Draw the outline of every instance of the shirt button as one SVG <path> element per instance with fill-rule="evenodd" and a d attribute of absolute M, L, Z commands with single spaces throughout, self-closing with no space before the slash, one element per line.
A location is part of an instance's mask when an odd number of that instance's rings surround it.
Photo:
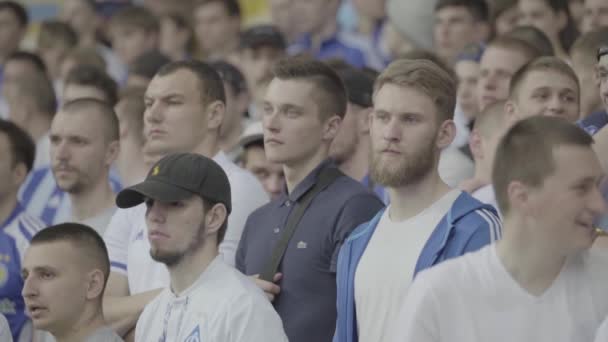
<path fill-rule="evenodd" d="M 291 205 L 291 201 L 289 200 L 285 202 L 285 205 L 288 207 L 292 206 Z"/>
<path fill-rule="evenodd" d="M 279 228 L 275 228 L 273 231 L 275 232 L 273 233 L 279 233 L 280 231 L 280 229 Z"/>

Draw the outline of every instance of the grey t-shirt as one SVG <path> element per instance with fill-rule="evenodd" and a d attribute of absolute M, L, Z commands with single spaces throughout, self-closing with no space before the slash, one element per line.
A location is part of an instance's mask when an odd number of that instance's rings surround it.
<path fill-rule="evenodd" d="M 92 334 L 88 336 L 84 342 L 124 342 L 122 338 L 115 333 L 111 328 L 107 327 L 103 327 L 98 329 Z"/>

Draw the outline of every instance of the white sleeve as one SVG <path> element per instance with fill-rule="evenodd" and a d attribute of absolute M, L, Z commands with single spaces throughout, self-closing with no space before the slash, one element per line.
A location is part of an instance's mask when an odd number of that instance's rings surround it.
<path fill-rule="evenodd" d="M 111 272 L 115 272 L 127 276 L 128 247 L 131 233 L 131 229 L 133 229 L 133 225 L 130 219 L 129 211 L 133 209 L 117 209 L 111 219 L 107 229 L 104 235 L 104 241 L 105 241 L 109 256 L 111 268 Z"/>
<path fill-rule="evenodd" d="M 391 333 L 388 340 L 392 342 L 440 342 L 438 309 L 437 302 L 430 285 L 423 271 L 418 275 L 409 289 Z"/>
<path fill-rule="evenodd" d="M 608 341 L 608 316 L 604 321 L 603 323 L 597 331 L 596 337 L 595 338 L 595 342 L 604 342 Z"/>
<path fill-rule="evenodd" d="M 258 298 L 252 297 L 243 297 L 235 299 L 228 312 L 226 317 L 227 321 L 222 324 L 223 330 L 220 334 L 220 341 L 233 342 L 249 341 L 250 342 L 288 342 L 281 319 L 270 303 L 263 297 Z"/>
<path fill-rule="evenodd" d="M 608 251 L 602 248 L 594 246 L 590 251 L 588 258 L 588 262 L 589 264 L 587 272 L 590 286 L 591 286 L 592 297 L 596 310 L 596 314 L 599 318 L 601 320 L 608 316 L 608 297 L 606 294 L 606 289 L 608 289 L 608 272 L 605 271 L 608 266 Z"/>
<path fill-rule="evenodd" d="M 235 259 L 236 253 L 248 216 L 254 211 L 268 202 L 268 196 L 259 182 L 253 175 L 239 170 L 239 172 L 234 172 L 231 176 L 230 180 L 231 184 L 232 211 L 229 216 L 227 230 L 223 241 L 219 246 L 219 252 L 224 262 L 231 266 L 235 266 Z"/>
<path fill-rule="evenodd" d="M 4 315 L 0 314 L 0 341 L 12 342 L 13 341 L 10 329 L 8 323 Z"/>

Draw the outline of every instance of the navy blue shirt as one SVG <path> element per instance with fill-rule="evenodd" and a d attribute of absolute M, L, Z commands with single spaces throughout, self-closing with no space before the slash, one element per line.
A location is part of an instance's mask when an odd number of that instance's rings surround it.
<path fill-rule="evenodd" d="M 283 322 L 285 330 L 290 342 L 320 342 L 331 341 L 334 333 L 336 320 L 336 268 L 339 249 L 348 234 L 360 224 L 369 221 L 384 206 L 377 196 L 358 182 L 346 176 L 341 176 L 314 198 L 302 217 L 288 245 L 279 272 L 283 273 L 283 279 L 278 283 L 282 290 L 273 303 Z M 250 275 L 262 273 L 270 259 L 274 248 L 282 233 L 293 204 L 316 183 L 319 173 L 323 168 L 336 166 L 331 162 L 327 161 L 321 164 L 306 177 L 289 195 L 285 192 L 277 199 L 253 212 L 247 220 L 236 256 L 236 267 L 245 274 Z"/>

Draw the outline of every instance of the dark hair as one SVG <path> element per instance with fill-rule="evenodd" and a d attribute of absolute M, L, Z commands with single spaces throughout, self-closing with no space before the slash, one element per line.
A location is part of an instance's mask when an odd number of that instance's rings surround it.
<path fill-rule="evenodd" d="M 553 154 L 556 147 L 566 145 L 589 147 L 593 144 L 593 138 L 580 128 L 560 118 L 545 116 L 535 116 L 517 122 L 506 134 L 501 140 L 498 146 L 493 164 L 492 179 L 498 204 L 502 213 L 507 214 L 510 210 L 510 204 L 508 200 L 508 187 L 511 182 L 518 181 L 533 187 L 540 187 L 546 178 L 555 172 L 555 159 Z"/>
<path fill-rule="evenodd" d="M 105 127 L 104 134 L 107 142 L 119 140 L 119 124 L 118 119 L 112 105 L 110 105 L 107 101 L 91 98 L 79 98 L 70 101 L 64 104 L 61 109 L 62 112 L 73 113 L 81 113 L 85 115 L 91 115 L 96 114 L 102 117 Z"/>
<path fill-rule="evenodd" d="M 46 73 L 47 71 L 46 65 L 39 55 L 34 53 L 20 50 L 19 51 L 15 51 L 9 54 L 5 62 L 5 64 L 11 61 L 14 61 L 30 63 L 36 70 L 42 73 Z"/>
<path fill-rule="evenodd" d="M 565 28 L 559 32 L 559 36 L 560 42 L 566 51 L 569 51 L 572 45 L 578 36 L 579 33 L 574 20 L 570 12 L 569 0 L 544 0 L 547 5 L 556 13 L 562 12 L 566 15 L 567 23 Z"/>
<path fill-rule="evenodd" d="M 486 0 L 439 0 L 435 6 L 435 12 L 437 12 L 444 8 L 449 7 L 465 7 L 467 10 L 476 21 L 482 21 L 486 22 L 489 20 L 490 14 L 489 8 Z"/>
<path fill-rule="evenodd" d="M 40 32 L 38 36 L 38 46 L 42 48 L 48 48 L 62 42 L 66 47 L 71 48 L 75 47 L 78 43 L 78 35 L 71 26 L 66 23 L 56 20 L 48 20 L 41 23 L 40 28 Z"/>
<path fill-rule="evenodd" d="M 218 3 L 223 5 L 226 10 L 227 14 L 231 17 L 241 17 L 241 9 L 238 0 L 197 0 L 194 4 L 193 8 L 196 9 L 201 6 L 214 3 Z"/>
<path fill-rule="evenodd" d="M 247 90 L 247 85 L 244 77 L 241 71 L 236 67 L 234 65 L 224 61 L 216 61 L 210 63 L 210 66 L 214 68 L 218 73 L 224 82 L 230 87 L 233 94 L 237 95 Z"/>
<path fill-rule="evenodd" d="M 203 104 L 208 104 L 216 101 L 220 101 L 225 104 L 226 103 L 226 99 L 223 82 L 220 76 L 216 70 L 208 64 L 197 60 L 189 60 L 187 61 L 178 61 L 169 63 L 164 66 L 158 71 L 157 76 L 165 76 L 181 70 L 186 70 L 191 72 L 197 77 L 201 94 L 201 99 Z"/>
<path fill-rule="evenodd" d="M 52 118 L 56 112 L 58 104 L 53 85 L 48 75 L 42 73 L 36 74 L 28 75 L 10 82 L 4 85 L 6 87 L 15 87 L 19 95 L 25 98 L 29 102 L 35 104 L 38 110 Z"/>
<path fill-rule="evenodd" d="M 158 33 L 160 29 L 160 25 L 159 20 L 153 13 L 143 6 L 129 5 L 117 11 L 109 20 L 109 27 L 120 26 L 134 27 L 142 29 L 147 33 Z"/>
<path fill-rule="evenodd" d="M 29 244 L 32 246 L 48 243 L 61 242 L 67 242 L 77 249 L 83 258 L 88 257 L 100 268 L 104 275 L 104 289 L 109 276 L 110 268 L 110 263 L 107 249 L 104 241 L 100 235 L 91 227 L 77 223 L 69 222 L 51 226 L 36 233 Z"/>
<path fill-rule="evenodd" d="M 547 56 L 543 56 L 529 62 L 522 67 L 515 73 L 511 79 L 509 87 L 509 96 L 512 100 L 517 96 L 518 91 L 522 83 L 531 72 L 536 71 L 549 71 L 556 72 L 569 78 L 575 82 L 577 86 L 577 90 L 580 94 L 580 87 L 578 77 L 569 65 L 558 57 Z"/>
<path fill-rule="evenodd" d="M 317 104 L 321 120 L 325 120 L 335 115 L 343 118 L 346 112 L 347 102 L 347 96 L 345 87 L 339 75 L 329 66 L 325 63 L 304 57 L 288 57 L 279 61 L 272 69 L 272 73 L 275 78 L 282 80 L 295 80 L 308 82 L 314 85 L 312 96 Z"/>
<path fill-rule="evenodd" d="M 505 35 L 507 36 L 518 39 L 526 42 L 537 49 L 542 56 L 552 56 L 555 54 L 553 46 L 550 40 L 544 32 L 537 28 L 533 26 L 518 26 Z"/>
<path fill-rule="evenodd" d="M 141 55 L 134 60 L 130 67 L 130 75 L 136 75 L 141 76 L 150 79 L 152 79 L 157 72 L 167 63 L 171 62 L 171 59 L 159 51 L 157 50 L 151 50 Z"/>
<path fill-rule="evenodd" d="M 77 65 L 67 75 L 64 86 L 66 87 L 71 84 L 93 87 L 101 91 L 104 95 L 105 99 L 111 107 L 116 104 L 118 96 L 118 87 L 115 81 L 103 70 L 91 65 Z"/>
<path fill-rule="evenodd" d="M 35 154 L 36 146 L 31 136 L 21 128 L 12 122 L 0 118 L 0 133 L 6 134 L 8 138 L 12 157 L 12 164 L 15 166 L 20 163 L 24 164 L 28 172 L 32 170 L 35 158 Z M 2 157 L 6 159 L 6 156 Z"/>
<path fill-rule="evenodd" d="M 0 11 L 6 11 L 4 10 L 12 11 L 19 23 L 22 28 L 26 28 L 29 22 L 29 17 L 26 8 L 17 2 L 13 1 L 0 1 Z"/>
<path fill-rule="evenodd" d="M 597 55 L 599 48 L 604 46 L 608 46 L 608 28 L 604 27 L 584 34 L 579 37 L 575 42 L 571 48 L 570 53 L 572 57 L 577 53 L 581 54 L 586 62 L 590 65 L 595 65 L 597 59 Z"/>

